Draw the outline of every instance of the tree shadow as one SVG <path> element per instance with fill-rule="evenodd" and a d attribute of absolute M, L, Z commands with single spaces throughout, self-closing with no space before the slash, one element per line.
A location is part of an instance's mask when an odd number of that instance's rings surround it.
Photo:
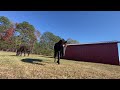
<path fill-rule="evenodd" d="M 26 58 L 27 59 L 23 59 L 20 61 L 28 63 L 41 65 L 46 65 L 41 63 L 40 62 L 44 61 L 40 59 L 36 59 Z"/>

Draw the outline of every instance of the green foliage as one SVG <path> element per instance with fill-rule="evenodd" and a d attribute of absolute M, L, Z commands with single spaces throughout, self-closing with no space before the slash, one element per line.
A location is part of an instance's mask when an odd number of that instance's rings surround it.
<path fill-rule="evenodd" d="M 17 24 L 16 28 L 16 32 L 19 32 L 20 33 L 20 37 L 22 37 L 22 40 L 26 42 L 27 42 L 35 38 L 34 32 L 35 30 L 34 26 L 30 24 L 29 23 L 24 21 L 24 22 Z"/>
<path fill-rule="evenodd" d="M 70 38 L 68 38 L 67 41 L 68 44 L 78 44 L 80 43 L 76 40 L 74 40 Z"/>
<path fill-rule="evenodd" d="M 37 39 L 38 40 L 39 40 L 41 35 L 40 31 L 36 30 L 35 29 L 35 33 L 34 33 Z"/>
<path fill-rule="evenodd" d="M 43 34 L 40 39 L 40 43 L 41 53 L 47 55 L 53 55 L 53 48 L 54 44 L 60 40 L 61 38 L 58 36 L 57 36 L 50 32 L 47 32 L 43 33 Z"/>
<path fill-rule="evenodd" d="M 20 33 L 19 34 L 18 38 L 16 39 L 16 43 L 26 45 L 30 47 L 31 47 L 32 53 L 33 53 L 34 44 L 37 39 L 36 34 L 35 36 L 35 31 L 36 31 L 33 25 L 32 25 L 28 22 L 24 21 L 24 22 L 16 24 L 16 32 Z"/>
<path fill-rule="evenodd" d="M 0 33 L 3 32 L 4 32 L 9 28 L 10 28 L 12 24 L 8 18 L 3 16 L 0 16 Z"/>

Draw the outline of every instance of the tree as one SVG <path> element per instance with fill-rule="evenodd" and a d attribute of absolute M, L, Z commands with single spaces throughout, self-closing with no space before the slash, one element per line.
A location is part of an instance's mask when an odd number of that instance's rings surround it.
<path fill-rule="evenodd" d="M 25 21 L 24 22 L 16 24 L 16 32 L 20 34 L 18 35 L 19 39 L 21 39 L 21 43 L 25 45 L 29 45 L 31 48 L 31 50 L 33 50 L 34 44 L 37 39 L 37 38 L 34 33 L 35 33 L 35 29 L 34 26 L 29 23 Z"/>
<path fill-rule="evenodd" d="M 50 32 L 47 32 L 43 33 L 43 34 L 40 39 L 40 49 L 42 54 L 49 55 L 53 55 L 53 48 L 54 44 L 60 40 L 61 38 L 58 36 L 57 36 Z"/>
<path fill-rule="evenodd" d="M 39 41 L 35 42 L 34 46 L 33 53 L 38 54 L 42 54 L 40 52 L 41 50 L 39 42 L 37 42 Z"/>
<path fill-rule="evenodd" d="M 9 40 L 12 35 L 13 35 L 14 31 L 13 25 L 11 21 L 6 17 L 2 16 L 0 16 L 0 39 L 4 41 L 7 40 Z"/>
<path fill-rule="evenodd" d="M 6 17 L 2 16 L 0 16 L 0 32 L 4 32 L 9 28 L 10 28 L 12 24 L 10 20 Z"/>
<path fill-rule="evenodd" d="M 16 25 L 16 32 L 19 32 L 20 34 L 21 39 L 25 42 L 27 42 L 34 38 L 35 38 L 34 31 L 35 33 L 35 29 L 34 26 L 25 21 Z"/>
<path fill-rule="evenodd" d="M 14 47 L 12 43 L 11 38 L 14 34 L 14 29 L 13 24 L 7 17 L 1 16 L 0 17 L 0 46 L 1 50 L 6 50 L 11 48 Z"/>
<path fill-rule="evenodd" d="M 78 44 L 80 43 L 76 40 L 74 40 L 70 38 L 67 39 L 67 44 Z"/>
<path fill-rule="evenodd" d="M 35 31 L 35 35 L 37 39 L 38 40 L 39 40 L 41 35 L 40 31 L 36 30 Z"/>

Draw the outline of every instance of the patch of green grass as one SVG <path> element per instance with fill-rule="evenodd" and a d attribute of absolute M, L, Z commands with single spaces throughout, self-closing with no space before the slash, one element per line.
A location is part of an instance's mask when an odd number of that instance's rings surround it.
<path fill-rule="evenodd" d="M 120 66 L 104 64 L 94 63 L 78 61 L 73 61 L 62 59 L 60 60 L 61 64 L 59 65 L 56 63 L 54 63 L 54 59 L 51 57 L 39 55 L 35 55 L 33 54 L 28 57 L 29 56 L 15 56 L 15 53 L 11 52 L 6 52 L 0 51 L 0 78 L 3 79 L 120 79 Z"/>

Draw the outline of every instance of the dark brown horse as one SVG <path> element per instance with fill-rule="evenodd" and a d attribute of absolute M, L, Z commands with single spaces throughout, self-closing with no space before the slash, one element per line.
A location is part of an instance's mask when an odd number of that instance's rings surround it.
<path fill-rule="evenodd" d="M 66 41 L 63 39 L 59 41 L 60 42 L 55 43 L 54 48 L 54 63 L 56 60 L 56 56 L 58 59 L 57 63 L 60 64 L 60 57 L 61 59 L 64 55 L 64 49 L 63 45 L 67 43 L 67 41 Z"/>
<path fill-rule="evenodd" d="M 26 52 L 27 53 L 29 57 L 30 52 L 30 48 L 29 50 L 26 46 L 19 46 L 21 47 L 17 49 L 16 56 L 19 56 L 20 55 L 21 57 L 23 52 L 25 57 Z"/>

